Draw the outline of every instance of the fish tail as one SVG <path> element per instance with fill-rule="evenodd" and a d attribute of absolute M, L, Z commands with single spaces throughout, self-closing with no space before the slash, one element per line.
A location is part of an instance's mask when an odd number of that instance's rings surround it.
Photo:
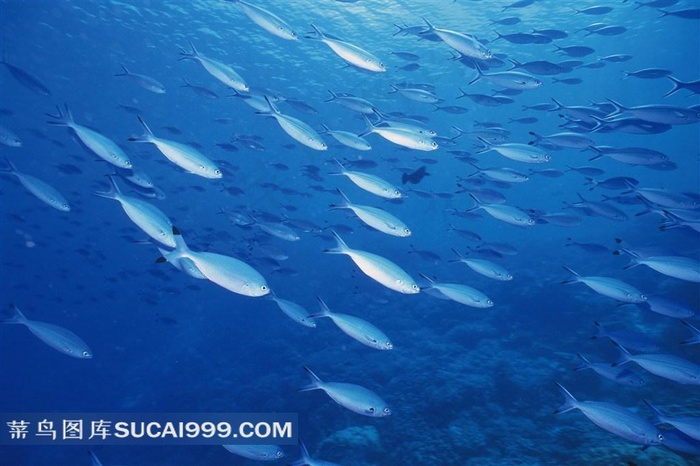
<path fill-rule="evenodd" d="M 108 180 L 109 178 L 110 187 L 109 191 L 94 191 L 93 194 L 102 197 L 106 198 L 115 199 L 121 194 L 121 192 L 112 175 L 107 175 Z"/>
<path fill-rule="evenodd" d="M 55 120 L 47 121 L 48 124 L 59 126 L 70 126 L 74 121 L 69 107 L 67 103 L 64 103 L 64 111 L 57 105 L 56 107 L 57 115 L 46 113 L 47 116 Z"/>
<path fill-rule="evenodd" d="M 435 30 L 435 27 L 424 17 L 422 17 L 423 21 L 425 22 L 429 29 L 431 31 Z"/>
<path fill-rule="evenodd" d="M 139 121 L 145 132 L 143 136 L 136 136 L 128 138 L 128 141 L 133 142 L 137 142 L 141 143 L 146 142 L 151 142 L 154 135 L 143 119 L 139 114 L 137 117 Z"/>
<path fill-rule="evenodd" d="M 331 230 L 332 233 L 337 242 L 337 246 L 334 248 L 324 250 L 325 253 L 332 254 L 345 254 L 349 251 L 349 247 L 347 245 L 342 239 L 335 231 Z"/>
<path fill-rule="evenodd" d="M 308 391 L 313 390 L 320 389 L 322 383 L 321 379 L 316 376 L 307 366 L 303 366 L 303 368 L 310 377 L 311 383 L 297 390 L 300 391 Z"/>
<path fill-rule="evenodd" d="M 4 157 L 3 156 L 3 160 L 6 166 L 6 167 L 1 168 L 0 171 L 3 172 L 11 174 L 15 174 L 17 171 L 14 165 L 8 158 Z"/>
<path fill-rule="evenodd" d="M 574 275 L 574 278 L 567 280 L 562 281 L 561 284 L 569 284 L 576 283 L 580 280 L 577 279 L 581 276 L 579 274 L 570 268 L 566 266 L 563 266 L 563 268 Z"/>
<path fill-rule="evenodd" d="M 621 345 L 614 340 L 612 340 L 613 344 L 619 348 L 621 354 L 620 359 L 611 364 L 614 367 L 624 364 L 632 360 L 630 359 L 631 353 L 627 350 Z"/>
<path fill-rule="evenodd" d="M 670 75 L 665 76 L 673 82 L 673 88 L 663 95 L 664 98 L 669 96 L 673 94 L 679 90 L 684 87 L 685 83 Z"/>
<path fill-rule="evenodd" d="M 281 114 L 280 110 L 279 110 L 269 98 L 268 96 L 264 96 L 265 99 L 267 103 L 270 108 L 270 112 L 274 112 L 276 114 Z M 263 114 L 265 113 L 264 111 Z"/>
<path fill-rule="evenodd" d="M 331 94 L 331 98 L 328 99 L 323 102 L 330 102 L 337 99 L 338 98 L 337 94 L 333 91 L 329 89 L 328 88 L 328 92 Z"/>
<path fill-rule="evenodd" d="M 557 111 L 563 109 L 564 107 L 559 101 L 554 98 L 551 98 L 551 99 L 557 106 L 558 107 L 552 110 L 553 111 Z"/>
<path fill-rule="evenodd" d="M 591 364 L 589 360 L 579 353 L 575 353 L 583 362 L 583 364 L 575 368 L 574 367 L 574 371 L 580 371 L 591 368 Z"/>
<path fill-rule="evenodd" d="M 323 129 L 323 131 L 318 133 L 319 135 L 323 135 L 328 134 L 331 130 L 325 123 L 321 123 L 321 125 Z"/>
<path fill-rule="evenodd" d="M 24 315 L 21 311 L 14 303 L 10 303 L 10 308 L 13 312 L 13 315 L 9 317 L 1 319 L 0 323 L 7 324 L 22 324 L 26 323 L 28 319 Z"/>
<path fill-rule="evenodd" d="M 650 408 L 654 415 L 651 422 L 656 425 L 664 422 L 662 419 L 663 415 L 651 402 L 646 399 L 642 399 L 649 408 Z"/>
<path fill-rule="evenodd" d="M 436 283 L 432 279 L 424 274 L 420 273 L 419 274 L 420 276 L 426 280 L 431 284 Z"/>
<path fill-rule="evenodd" d="M 561 414 L 572 410 L 577 408 L 577 401 L 575 398 L 567 389 L 557 382 L 556 384 L 559 388 L 564 398 L 564 404 L 555 410 L 553 414 Z"/>
<path fill-rule="evenodd" d="M 311 28 L 312 28 L 315 35 L 313 38 L 321 40 L 325 38 L 325 35 L 321 32 L 319 28 L 312 23 L 310 23 Z"/>
<path fill-rule="evenodd" d="M 680 321 L 690 330 L 693 335 L 689 338 L 680 342 L 681 345 L 688 345 L 697 344 L 700 340 L 700 330 L 685 320 Z"/>
<path fill-rule="evenodd" d="M 481 69 L 476 61 L 474 63 L 475 68 L 477 72 L 477 76 L 468 83 L 468 85 L 470 85 L 478 81 L 482 78 L 483 74 L 482 70 Z"/>
<path fill-rule="evenodd" d="M 332 205 L 332 208 L 336 209 L 341 208 L 346 208 L 350 206 L 351 202 L 347 196 L 345 194 L 340 188 L 336 188 L 336 190 L 343 198 L 343 203 L 339 205 Z"/>
<path fill-rule="evenodd" d="M 123 70 L 123 72 L 121 73 L 114 74 L 114 76 L 127 76 L 131 74 L 124 64 L 120 64 Z"/>
<path fill-rule="evenodd" d="M 611 116 L 621 114 L 624 109 L 624 107 L 618 102 L 610 98 L 606 98 L 606 100 L 612 104 L 615 108 L 615 111 L 609 115 L 607 116 Z"/>
<path fill-rule="evenodd" d="M 180 230 L 176 226 L 172 226 L 172 230 L 176 246 L 175 250 L 168 253 L 155 261 L 159 263 L 168 261 L 171 258 L 188 257 L 188 254 L 190 251 L 184 239 L 181 234 Z"/>
<path fill-rule="evenodd" d="M 332 312 L 325 302 L 324 302 L 320 296 L 316 296 L 321 310 L 318 313 L 310 314 L 309 317 L 314 318 L 329 317 L 331 316 Z"/>

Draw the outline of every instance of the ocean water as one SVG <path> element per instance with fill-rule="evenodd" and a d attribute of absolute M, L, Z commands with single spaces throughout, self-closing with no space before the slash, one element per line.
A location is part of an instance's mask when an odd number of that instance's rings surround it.
<path fill-rule="evenodd" d="M 0 155 L 22 172 L 45 181 L 64 195 L 72 210 L 64 213 L 42 202 L 8 174 L 0 179 L 0 293 L 4 318 L 12 319 L 11 302 L 31 319 L 68 328 L 90 345 L 92 359 L 71 358 L 51 348 L 20 325 L 0 325 L 0 412 L 293 412 L 299 414 L 299 433 L 314 458 L 347 465 L 698 465 L 699 440 L 683 452 L 662 445 L 646 448 L 597 427 L 579 411 L 553 415 L 563 401 L 557 381 L 579 399 L 612 402 L 652 420 L 645 398 L 666 414 L 700 417 L 700 395 L 696 386 L 658 377 L 631 363 L 624 365 L 647 381 L 633 388 L 607 380 L 590 370 L 576 372 L 579 352 L 595 362 L 614 362 L 621 354 L 607 338 L 593 339 L 596 320 L 609 329 L 635 332 L 654 339 L 660 352 L 700 364 L 700 345 L 678 345 L 692 335 L 680 320 L 604 296 L 580 283 L 562 285 L 576 273 L 620 279 L 647 295 L 669 296 L 700 313 L 700 289 L 696 282 L 674 278 L 642 265 L 625 270 L 630 259 L 615 239 L 628 249 L 699 259 L 700 145 L 698 94 L 682 89 L 665 98 L 672 80 L 625 77 L 625 73 L 654 67 L 688 83 L 700 77 L 700 22 L 633 2 L 538 0 L 520 8 L 509 0 L 357 0 L 259 0 L 254 3 L 282 17 L 300 37 L 290 42 L 265 31 L 233 3 L 221 1 L 0 1 L 1 43 L 5 61 L 35 76 L 51 93 L 46 95 L 0 66 L 0 124 L 21 140 L 22 147 L 0 146 Z M 127 180 L 116 179 L 123 193 L 156 205 L 176 225 L 191 248 L 235 257 L 256 268 L 276 295 L 317 314 L 320 296 L 333 311 L 360 317 L 386 332 L 394 346 L 381 352 L 357 342 L 325 318 L 309 329 L 288 318 L 271 299 L 240 295 L 156 261 L 161 252 L 115 202 L 92 194 L 106 189 L 112 166 L 87 149 L 71 130 L 45 122 L 67 103 L 76 122 L 111 139 L 125 151 L 134 167 L 150 175 L 162 198 L 141 197 Z M 322 134 L 328 149 L 320 152 L 295 141 L 270 117 L 259 114 L 196 61 L 179 59 L 191 42 L 202 55 L 233 67 L 257 95 L 284 96 L 312 107 L 277 100 L 279 110 L 321 131 L 322 125 L 358 134 L 367 129 L 359 114 L 329 100 L 329 90 L 361 97 L 391 118 L 418 117 L 441 137 L 438 150 L 426 152 L 401 147 L 373 133 L 364 137 L 373 149 L 360 152 Z M 543 84 L 513 95 L 482 79 L 470 85 L 478 71 L 453 57 L 458 52 L 437 37 L 401 32 L 396 26 L 426 26 L 422 18 L 441 28 L 476 36 L 501 63 L 481 62 L 484 73 L 507 72 L 510 58 L 520 62 L 581 60 L 570 71 L 553 75 L 532 74 Z M 380 255 L 399 265 L 426 291 L 428 280 L 467 285 L 487 294 L 494 306 L 480 309 L 425 293 L 399 294 L 365 275 L 348 256 L 323 253 L 334 246 L 333 229 L 353 248 Z M 506 158 L 452 127 L 522 144 L 568 130 L 567 123 L 598 146 L 647 148 L 665 154 L 666 162 L 635 166 L 579 148 L 543 145 L 551 161 L 533 165 Z M 214 465 L 257 464 L 216 446 L 93 446 L 103 465 Z M 688 124 L 636 121 L 636 134 L 588 119 L 587 130 L 567 108 L 544 111 L 529 108 L 553 102 L 599 110 L 602 120 L 618 119 L 607 98 L 627 107 L 669 105 L 687 109 Z M 321 391 L 297 392 L 308 383 L 304 365 L 324 380 L 357 384 L 376 392 L 391 407 L 392 415 L 377 419 L 350 412 Z M 222 179 L 208 179 L 188 173 L 165 158 L 154 145 L 128 142 L 144 133 L 138 113 L 157 136 L 197 147 L 223 171 Z M 89 465 L 87 446 L 1 446 L 1 465 Z M 368 227 L 349 210 L 328 207 L 342 202 L 338 187 L 355 203 L 387 210 L 411 228 L 410 237 L 395 237 Z M 312 23 L 328 36 L 360 47 L 382 60 L 387 72 L 372 73 L 349 65 L 321 41 L 304 38 Z M 494 218 L 484 209 L 470 210 L 486 188 L 532 217 L 534 225 L 519 227 Z M 374 196 L 340 175 L 334 160 L 391 182 L 404 193 L 400 201 Z M 509 270 L 511 281 L 492 280 L 457 262 L 453 248 L 468 258 L 486 259 Z M 286 226 L 299 233 L 299 241 L 284 241 L 256 225 L 237 225 L 235 214 L 252 214 L 258 222 Z M 451 113 L 392 91 L 392 86 L 426 90 L 463 113 Z M 545 43 L 513 43 L 495 34 L 529 33 L 552 28 L 568 35 Z M 493 182 L 467 162 L 483 168 L 509 168 L 530 176 L 522 183 Z M 167 92 L 153 93 L 122 73 L 120 65 L 161 82 Z M 683 206 L 643 203 L 645 190 L 664 190 Z M 460 94 L 506 95 L 499 106 L 485 106 Z M 637 186 L 593 187 L 585 178 L 601 181 L 626 176 Z M 586 46 L 594 50 L 584 57 L 570 57 L 555 47 Z M 425 166 L 429 175 L 416 184 L 402 183 L 402 176 Z M 544 214 L 565 213 L 580 224 L 562 227 Z M 699 10 L 696 1 L 680 0 L 665 11 Z M 620 208 L 626 220 L 600 216 L 601 205 Z M 300 458 L 297 446 L 284 446 L 283 465 Z M 601 35 L 595 23 L 626 28 L 619 35 Z M 182 86 L 186 80 L 219 96 L 210 99 Z M 584 166 L 603 171 L 591 176 L 568 168 Z M 572 245 L 571 241 L 601 245 L 598 252 Z M 603 14 L 583 10 L 596 5 L 612 8 Z M 409 52 L 418 56 L 409 61 L 394 52 Z M 581 208 L 579 194 L 595 204 Z M 626 62 L 602 58 L 625 54 Z M 555 169 L 553 178 L 536 172 Z M 697 314 L 685 320 L 698 327 Z M 517 24 L 494 23 L 516 17 Z M 503 243 L 518 254 L 504 254 Z"/>

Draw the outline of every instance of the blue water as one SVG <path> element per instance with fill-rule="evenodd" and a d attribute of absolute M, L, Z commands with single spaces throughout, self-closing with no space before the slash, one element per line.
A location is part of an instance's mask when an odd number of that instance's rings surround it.
<path fill-rule="evenodd" d="M 202 54 L 233 66 L 250 85 L 303 101 L 319 111 L 311 115 L 279 102 L 280 110 L 320 130 L 322 124 L 360 134 L 365 127 L 358 115 L 328 100 L 328 89 L 365 98 L 383 111 L 423 116 L 440 136 L 454 137 L 453 124 L 465 130 L 484 130 L 478 123 L 495 122 L 510 131 L 509 142 L 528 143 L 530 130 L 545 135 L 563 131 L 561 113 L 522 109 L 555 98 L 568 106 L 585 106 L 611 98 L 627 106 L 662 104 L 697 108 L 699 96 L 684 89 L 664 99 L 670 79 L 622 79 L 624 71 L 663 67 L 685 82 L 700 77 L 699 20 L 668 16 L 633 2 L 579 0 L 577 9 L 605 3 L 614 9 L 605 15 L 575 14 L 568 1 L 540 0 L 527 7 L 502 10 L 510 1 L 305 0 L 255 2 L 284 18 L 303 37 L 293 43 L 267 33 L 230 2 L 203 0 L 188 2 L 0 1 L 1 43 L 6 59 L 40 79 L 52 91 L 49 97 L 31 91 L 0 66 L 1 123 L 23 140 L 22 148 L 0 146 L 0 156 L 58 189 L 72 205 L 71 213 L 56 211 L 28 193 L 12 176 L 1 177 L 1 297 L 7 316 L 12 301 L 32 319 L 66 327 L 86 341 L 95 355 L 90 361 L 70 358 L 45 345 L 22 326 L 0 325 L 0 412 L 297 412 L 300 433 L 313 457 L 348 465 L 623 465 L 700 464 L 698 457 L 659 447 L 644 449 L 597 427 L 577 411 L 553 416 L 562 399 L 554 382 L 564 384 L 578 399 L 615 402 L 651 419 L 645 398 L 672 415 L 700 416 L 698 388 L 656 377 L 630 364 L 648 383 L 633 389 L 605 380 L 591 371 L 575 372 L 578 351 L 596 362 L 617 360 L 619 352 L 606 340 L 591 340 L 595 319 L 614 329 L 634 330 L 656 339 L 660 351 L 700 363 L 700 346 L 678 346 L 690 333 L 678 320 L 602 296 L 582 284 L 560 285 L 571 277 L 563 264 L 584 275 L 613 276 L 649 294 L 664 294 L 700 309 L 700 287 L 641 266 L 624 271 L 629 258 L 612 254 L 618 237 L 636 247 L 658 246 L 696 260 L 700 255 L 699 233 L 686 226 L 659 231 L 659 213 L 636 216 L 643 204 L 616 204 L 630 219 L 620 222 L 565 207 L 578 201 L 577 192 L 596 202 L 624 191 L 589 190 L 583 175 L 570 171 L 555 179 L 533 174 L 526 183 L 505 186 L 483 181 L 483 186 L 503 192 L 510 206 L 579 215 L 583 222 L 574 228 L 540 223 L 525 229 L 496 220 L 483 211 L 464 216 L 474 203 L 463 190 L 481 178 L 462 179 L 475 171 L 449 151 L 470 151 L 480 167 L 509 167 L 520 171 L 588 165 L 605 170 L 597 179 L 632 176 L 641 186 L 700 196 L 700 134 L 697 121 L 656 134 L 588 133 L 598 146 L 651 148 L 665 153 L 676 169 L 657 170 L 604 158 L 589 162 L 592 152 L 568 148 L 550 151 L 550 163 L 530 166 L 489 152 L 476 154 L 481 144 L 464 136 L 432 153 L 407 150 L 371 134 L 369 153 L 342 147 L 326 134 L 327 152 L 318 152 L 296 143 L 273 119 L 260 116 L 192 60 L 179 61 L 179 51 L 191 40 Z M 114 202 L 91 194 L 105 189 L 110 166 L 83 148 L 65 128 L 46 125 L 46 115 L 66 102 L 77 121 L 116 141 L 166 195 L 153 203 L 169 216 L 192 248 L 234 256 L 256 267 L 276 294 L 316 313 L 318 295 L 335 311 L 359 316 L 385 331 L 395 345 L 393 351 L 378 351 L 357 343 L 324 318 L 311 330 L 287 318 L 271 300 L 241 296 L 157 262 L 158 250 Z M 395 34 L 395 24 L 419 25 L 423 16 L 438 26 L 478 36 L 497 57 L 558 62 L 569 60 L 552 46 L 586 45 L 595 49 L 584 65 L 611 54 L 629 54 L 631 61 L 579 68 L 556 78 L 581 78 L 581 84 L 567 85 L 539 75 L 544 85 L 511 97 L 515 102 L 491 108 L 456 98 L 461 92 L 491 94 L 496 87 L 482 81 L 468 86 L 476 71 L 453 60 L 448 44 Z M 348 257 L 322 253 L 334 245 L 329 227 L 334 226 L 351 247 L 379 254 L 397 263 L 422 285 L 419 274 L 480 289 L 495 302 L 491 309 L 479 309 L 427 295 L 402 295 L 366 277 Z M 94 447 L 104 465 L 202 465 L 255 464 L 215 446 L 149 447 Z M 189 175 L 165 159 L 154 146 L 126 142 L 142 131 L 135 115 L 122 109 L 135 106 L 156 135 L 200 147 L 225 172 L 222 181 Z M 346 410 L 321 392 L 296 392 L 308 382 L 304 364 L 325 380 L 359 384 L 378 393 L 392 408 L 389 418 L 368 418 Z M 2 465 L 88 465 L 87 447 L 2 447 Z M 374 53 L 387 65 L 387 73 L 368 73 L 349 67 L 323 43 L 303 38 L 310 24 Z M 413 231 L 409 238 L 392 237 L 366 227 L 349 211 L 328 209 L 340 200 L 334 189 L 341 188 L 353 202 L 383 208 L 404 221 Z M 515 278 L 508 283 L 488 279 L 455 262 L 452 248 L 475 256 L 485 241 L 511 244 L 519 254 L 490 259 L 507 268 Z M 404 191 L 406 198 L 393 203 L 360 190 L 345 177 L 328 176 L 337 170 L 333 157 L 347 164 L 360 160 L 376 162 L 376 166 L 354 168 L 386 178 Z M 221 209 L 286 222 L 301 233 L 300 241 L 289 242 L 231 223 Z M 392 83 L 430 83 L 444 104 L 468 107 L 468 113 L 452 115 L 390 92 Z M 532 28 L 565 30 L 570 37 L 544 45 L 494 41 L 495 33 L 530 32 Z M 162 82 L 168 92 L 158 95 L 117 74 L 121 65 Z M 627 27 L 625 34 L 607 37 L 576 32 L 595 22 Z M 266 150 L 258 152 L 236 142 L 236 153 L 220 148 L 236 135 L 256 136 Z M 425 165 L 430 175 L 416 185 L 401 185 L 401 174 Z M 605 245 L 611 252 L 593 255 L 567 243 L 567 238 Z M 206 99 L 183 87 L 183 78 L 218 93 L 219 99 Z M 389 52 L 410 51 L 420 56 L 417 71 L 399 70 L 408 63 Z M 483 243 L 467 240 L 450 227 L 478 232 Z M 271 247 L 289 256 L 275 265 L 265 254 Z M 491 25 L 491 21 L 513 16 L 522 21 L 514 26 Z M 697 2 L 680 0 L 670 11 L 697 8 Z M 294 224 L 298 219 L 317 225 L 320 231 L 305 231 Z M 286 445 L 284 461 L 298 459 L 298 448 Z M 539 119 L 532 125 L 509 122 L 529 115 Z M 427 260 L 413 250 L 437 253 L 439 260 Z M 119 179 L 124 194 L 138 195 Z"/>

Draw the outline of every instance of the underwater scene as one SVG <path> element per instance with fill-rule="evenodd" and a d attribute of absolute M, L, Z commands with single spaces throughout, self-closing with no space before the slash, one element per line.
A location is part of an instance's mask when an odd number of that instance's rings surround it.
<path fill-rule="evenodd" d="M 25 444 L 20 438 L 0 445 L 1 465 L 144 466 L 289 464 L 294 465 L 673 465 L 700 465 L 700 2 L 689 0 L 0 0 L 0 413 L 296 413 L 298 443 L 143 445 Z M 13 426 L 3 417 L 3 440 Z"/>

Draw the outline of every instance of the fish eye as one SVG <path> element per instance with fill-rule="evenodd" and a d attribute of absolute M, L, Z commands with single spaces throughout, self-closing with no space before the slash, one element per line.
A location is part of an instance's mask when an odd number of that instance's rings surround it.
<path fill-rule="evenodd" d="M 657 439 L 661 442 L 663 442 L 665 440 L 664 436 L 660 433 L 657 434 Z"/>
<path fill-rule="evenodd" d="M 410 235 L 411 234 L 411 230 L 409 228 L 405 228 L 404 231 L 404 232 L 406 235 Z"/>
<path fill-rule="evenodd" d="M 221 175 L 221 171 L 219 169 L 215 169 L 214 172 L 217 175 Z"/>
<path fill-rule="evenodd" d="M 385 346 L 387 349 L 391 349 L 393 348 L 393 344 L 391 342 L 387 342 L 386 341 Z"/>
<path fill-rule="evenodd" d="M 413 290 L 417 290 L 418 292 L 420 290 L 418 286 L 419 285 L 413 284 L 412 287 Z"/>
<path fill-rule="evenodd" d="M 90 353 L 87 351 L 83 351 L 82 354 L 83 357 L 90 357 Z"/>
<path fill-rule="evenodd" d="M 279 458 L 283 457 L 284 454 L 283 453 L 281 450 L 277 450 L 279 451 L 276 451 L 275 455 L 278 459 Z"/>
<path fill-rule="evenodd" d="M 366 410 L 370 413 L 374 413 L 375 412 L 375 408 L 374 407 L 370 407 Z"/>
<path fill-rule="evenodd" d="M 437 143 L 433 141 L 431 144 L 431 147 L 436 148 L 437 148 Z"/>
<path fill-rule="evenodd" d="M 391 411 L 390 410 L 388 407 L 385 407 L 383 410 L 384 413 L 386 414 L 390 414 Z"/>
<path fill-rule="evenodd" d="M 268 289 L 269 288 L 265 285 L 261 285 L 260 287 L 261 291 L 267 291 Z"/>
<path fill-rule="evenodd" d="M 395 195 L 399 196 L 402 194 L 397 190 L 395 190 L 394 193 Z"/>
<path fill-rule="evenodd" d="M 493 305 L 493 301 L 489 299 L 489 300 L 486 301 L 488 305 L 491 305 L 489 306 Z"/>

